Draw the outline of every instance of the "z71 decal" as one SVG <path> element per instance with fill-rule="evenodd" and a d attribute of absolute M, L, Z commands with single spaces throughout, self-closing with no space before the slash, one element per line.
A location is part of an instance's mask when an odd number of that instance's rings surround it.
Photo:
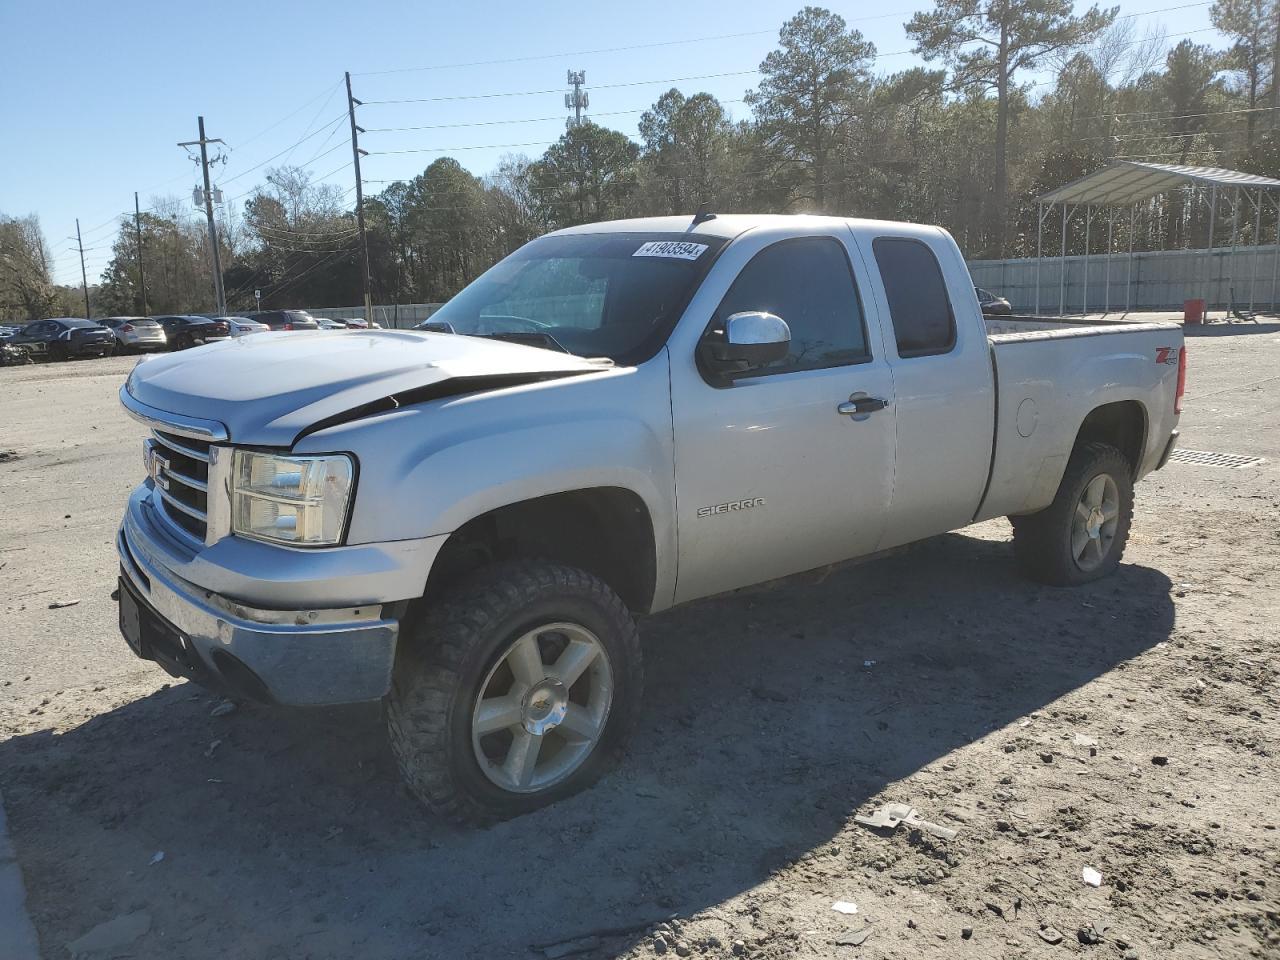
<path fill-rule="evenodd" d="M 1155 361 L 1158 364 L 1162 364 L 1177 365 L 1179 356 L 1179 348 L 1175 347 L 1157 347 Z"/>
<path fill-rule="evenodd" d="M 748 498 L 699 508 L 696 514 L 698 518 L 708 517 L 730 512 L 750 509 L 765 506 L 765 498 Z"/>

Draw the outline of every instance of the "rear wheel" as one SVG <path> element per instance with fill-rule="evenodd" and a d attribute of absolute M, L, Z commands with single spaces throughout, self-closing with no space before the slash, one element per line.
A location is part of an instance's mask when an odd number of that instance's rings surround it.
<path fill-rule="evenodd" d="M 1033 515 L 1012 517 L 1015 551 L 1021 565 L 1031 578 L 1053 585 L 1066 586 L 1081 584 L 1109 575 L 1120 562 L 1130 530 L 1133 507 L 1132 466 L 1119 450 L 1107 444 L 1094 442 L 1080 447 L 1072 456 L 1052 505 Z"/>
<path fill-rule="evenodd" d="M 433 811 L 459 822 L 487 823 L 522 814 L 589 787 L 620 754 L 637 718 L 642 684 L 641 654 L 635 622 L 621 600 L 603 581 L 581 570 L 547 562 L 497 564 L 459 586 L 450 599 L 415 620 L 403 639 L 386 711 L 390 741 L 405 780 L 417 797 Z"/>

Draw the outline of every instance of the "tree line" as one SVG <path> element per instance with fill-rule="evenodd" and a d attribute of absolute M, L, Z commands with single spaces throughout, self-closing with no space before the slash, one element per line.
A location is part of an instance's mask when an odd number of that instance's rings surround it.
<path fill-rule="evenodd" d="M 777 46 L 760 65 L 760 81 L 745 97 L 750 116 L 738 120 L 710 93 L 663 92 L 639 120 L 637 139 L 589 121 L 572 127 L 540 156 L 507 155 L 488 176 L 475 176 L 450 156 L 436 159 L 418 175 L 365 198 L 374 302 L 382 303 L 444 301 L 497 259 L 549 229 L 621 217 L 693 213 L 702 203 L 719 212 L 809 212 L 937 223 L 951 231 L 968 257 L 1035 256 L 1038 195 L 1120 158 L 1223 167 L 1280 177 L 1280 44 L 1276 43 L 1280 0 L 1216 0 L 1211 21 L 1231 42 L 1224 50 L 1183 38 L 1171 46 L 1160 29 L 1144 32 L 1115 6 L 1074 13 L 1071 0 L 937 0 L 934 10 L 915 14 L 904 26 L 925 66 L 878 75 L 875 46 L 831 10 L 807 5 L 781 27 Z M 272 168 L 242 208 L 220 222 L 225 286 L 232 311 L 252 309 L 257 289 L 264 307 L 350 305 L 362 300 L 355 217 L 342 188 L 316 182 L 304 167 Z M 182 217 L 180 201 L 166 199 L 142 216 L 140 244 L 132 218 L 122 221 L 111 259 L 94 294 L 94 314 L 207 311 L 212 297 L 204 226 Z M 43 237 L 34 218 L 0 218 L 0 315 L 26 317 L 76 311 L 71 289 L 56 290 L 49 280 Z M 1143 203 L 1133 224 L 1138 249 L 1204 245 L 1208 213 L 1185 189 Z M 1079 217 L 1068 228 L 1073 250 L 1085 247 Z M 144 305 L 138 268 L 139 248 L 147 274 Z M 1128 218 L 1117 224 L 1117 242 L 1127 242 Z M 1267 213 L 1262 236 L 1275 230 L 1275 214 Z M 1253 222 L 1241 223 L 1244 242 L 1252 242 Z M 1054 237 L 1061 221 L 1050 217 L 1045 228 Z M 1099 252 L 1103 231 L 1095 231 L 1090 244 Z"/>

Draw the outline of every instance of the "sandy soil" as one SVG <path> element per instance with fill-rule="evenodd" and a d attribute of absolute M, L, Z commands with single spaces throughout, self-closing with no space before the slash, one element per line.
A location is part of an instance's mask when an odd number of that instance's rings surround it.
<path fill-rule="evenodd" d="M 712 957 L 1280 957 L 1280 733 L 1275 626 L 1279 618 L 1280 328 L 1190 340 L 1192 376 L 1182 446 L 1269 458 L 1244 470 L 1173 464 L 1140 486 L 1132 544 L 1116 577 L 1075 591 L 1036 587 L 1017 576 L 1003 520 L 930 541 L 891 558 L 690 605 L 645 621 L 648 692 L 639 734 L 624 765 L 587 794 L 484 832 L 452 828 L 427 816 L 400 787 L 375 708 L 288 712 L 248 707 L 214 718 L 215 698 L 133 659 L 115 631 L 110 543 L 125 491 L 137 480 L 139 430 L 119 415 L 113 396 L 129 363 L 119 360 L 0 371 L 0 610 L 0 781 L 45 958 L 68 957 L 71 943 L 100 923 L 131 914 L 133 928 L 93 955 L 147 958 L 460 958 L 690 955 Z M 959 834 L 949 842 L 915 830 L 874 831 L 852 820 L 887 800 L 904 802 Z M 1082 881 L 1085 866 L 1102 874 L 1099 888 Z M 82 598 L 77 607 L 48 609 L 62 597 Z M 857 904 L 853 915 L 831 909 L 836 900 Z"/>

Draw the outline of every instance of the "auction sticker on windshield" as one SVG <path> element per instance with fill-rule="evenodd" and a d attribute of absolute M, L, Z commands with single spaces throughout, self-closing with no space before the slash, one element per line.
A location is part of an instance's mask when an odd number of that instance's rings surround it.
<path fill-rule="evenodd" d="M 679 241 L 658 241 L 644 243 L 633 253 L 632 257 L 659 257 L 689 260 L 695 260 L 708 249 L 708 245 L 696 243 Z"/>

